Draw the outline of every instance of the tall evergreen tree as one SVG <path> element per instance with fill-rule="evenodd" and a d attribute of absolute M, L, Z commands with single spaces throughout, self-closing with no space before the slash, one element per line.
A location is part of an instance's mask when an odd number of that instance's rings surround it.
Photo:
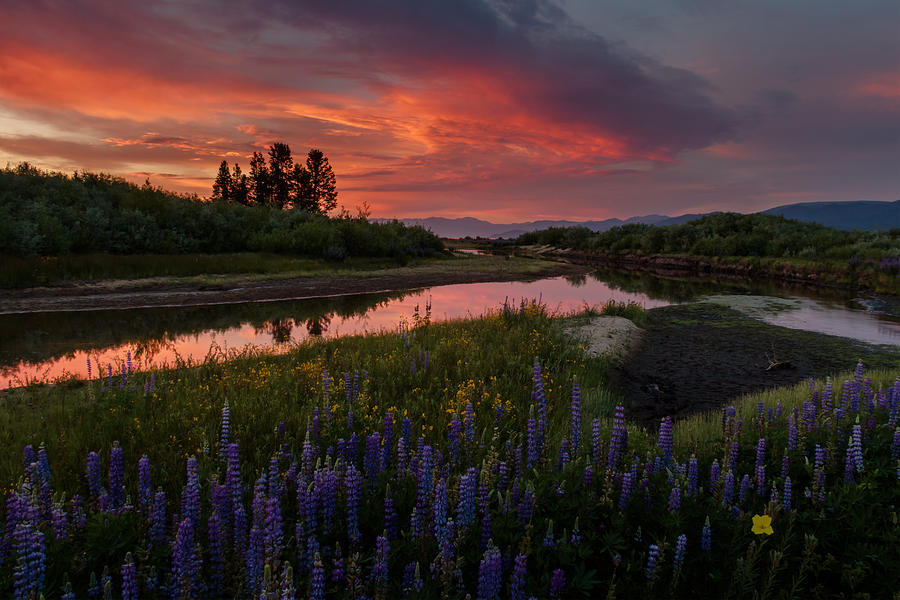
<path fill-rule="evenodd" d="M 319 149 L 311 149 L 308 153 L 306 161 L 306 170 L 308 174 L 308 186 L 304 195 L 308 200 L 312 210 L 324 214 L 336 207 L 337 202 L 336 179 L 332 168 L 326 156 Z"/>
<path fill-rule="evenodd" d="M 271 197 L 271 188 L 268 168 L 265 160 L 262 154 L 258 152 L 254 152 L 251 158 L 250 165 L 250 197 L 254 203 L 261 205 L 269 205 Z"/>
<path fill-rule="evenodd" d="M 250 195 L 250 184 L 248 176 L 242 173 L 239 163 L 235 163 L 232 178 L 232 200 L 243 205 L 249 205 L 252 199 Z"/>
<path fill-rule="evenodd" d="M 278 208 L 288 208 L 291 203 L 292 180 L 294 169 L 294 164 L 289 144 L 281 142 L 275 142 L 269 148 L 269 165 L 268 169 L 271 194 L 271 204 Z"/>
<path fill-rule="evenodd" d="M 292 188 L 291 192 L 292 198 L 292 206 L 308 212 L 317 212 L 316 208 L 311 202 L 308 191 L 309 189 L 309 173 L 305 167 L 299 163 L 295 163 L 291 179 Z"/>
<path fill-rule="evenodd" d="M 212 199 L 217 200 L 232 201 L 233 180 L 227 162 L 223 160 L 219 168 L 212 190 Z"/>

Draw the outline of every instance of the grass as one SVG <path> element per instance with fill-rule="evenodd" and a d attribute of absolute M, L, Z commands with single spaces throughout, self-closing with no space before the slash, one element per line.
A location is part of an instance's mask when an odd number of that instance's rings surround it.
<path fill-rule="evenodd" d="M 736 403 L 733 418 L 719 412 L 682 419 L 674 426 L 674 459 L 664 463 L 655 432 L 629 425 L 626 450 L 609 443 L 618 431 L 603 359 L 590 359 L 563 333 L 568 321 L 585 315 L 551 317 L 540 304 L 525 303 L 461 321 L 431 323 L 427 310 L 397 332 L 300 344 L 285 356 L 244 352 L 147 373 L 23 388 L 0 395 L 0 443 L 13 450 L 0 456 L 0 483 L 39 512 L 56 507 L 70 517 L 62 540 L 44 517 L 4 517 L 22 537 L 43 531 L 46 554 L 45 598 L 59 598 L 67 577 L 80 598 L 86 595 L 92 576 L 109 566 L 118 591 L 120 566 L 131 551 L 143 597 L 163 598 L 147 585 L 169 583 L 168 596 L 193 597 L 199 579 L 220 589 L 212 597 L 260 597 L 260 590 L 276 595 L 290 562 L 297 597 L 317 596 L 309 581 L 325 568 L 327 598 L 431 598 L 496 597 L 490 583 L 492 547 L 501 551 L 499 597 L 549 596 L 555 571 L 566 580 L 558 597 L 710 597 L 725 598 L 888 597 L 896 587 L 896 514 L 900 494 L 891 446 L 900 398 L 897 369 L 836 376 L 833 402 L 844 414 L 826 412 L 806 384 L 750 396 Z M 243 494 L 237 494 L 258 536 L 283 520 L 282 535 L 256 547 L 244 536 L 236 547 L 228 535 L 221 557 L 208 539 L 213 505 L 219 518 L 232 524 L 235 504 L 211 504 L 210 491 L 226 482 L 220 419 L 227 400 L 230 416 L 229 441 L 239 443 Z M 115 440 L 125 456 L 124 485 L 134 509 L 110 508 L 108 495 L 91 495 L 84 473 L 87 452 L 97 451 L 105 473 Z M 724 463 L 734 441 L 739 448 L 733 473 L 753 477 L 759 438 L 765 438 L 763 492 L 725 503 L 722 479 L 710 483 L 711 462 Z M 153 511 L 142 502 L 135 463 L 146 452 L 153 484 L 169 498 L 162 542 L 152 540 Z M 855 484 L 843 482 L 847 439 L 859 419 L 865 468 L 854 472 Z M 192 486 L 185 487 L 185 459 L 196 456 L 202 519 L 187 526 Z M 53 477 L 34 467 L 23 481 L 20 448 L 43 443 Z M 204 563 L 193 572 L 191 557 L 172 558 L 172 542 L 187 535 L 189 526 Z M 0 590 L 12 591 L 17 549 L 0 568 Z M 772 536 L 751 534 L 752 515 L 772 516 Z M 333 515 L 320 482 L 335 476 L 339 485 Z M 88 519 L 82 528 L 69 500 L 76 493 L 85 498 Z M 811 456 L 816 443 L 826 450 L 823 487 Z M 468 524 L 464 477 L 472 472 L 474 522 Z M 783 497 L 785 457 L 795 488 L 790 508 Z M 579 384 L 581 427 L 572 430 L 573 386 Z M 791 448 L 788 419 L 796 407 L 800 429 L 796 446 Z M 363 476 L 359 505 L 351 511 L 353 472 Z M 305 490 L 320 500 L 314 526 L 306 509 Z M 438 541 L 445 518 L 455 519 L 456 534 Z M 180 579 L 168 578 L 174 561 L 195 575 Z M 625 475 L 636 476 L 631 497 L 621 501 Z M 674 560 L 677 537 L 687 539 L 685 560 Z M 516 555 L 528 566 L 518 581 L 511 572 Z M 375 552 L 377 537 L 390 547 L 383 565 Z M 706 522 L 711 528 L 711 550 L 700 547 Z M 656 567 L 648 569 L 651 543 L 661 552 Z M 680 507 L 670 508 L 673 488 L 682 492 Z M 385 516 L 385 497 L 390 498 L 397 521 Z M 52 484 L 52 498 L 30 493 Z M 279 503 L 279 519 L 260 510 Z M 423 470 L 430 448 L 437 467 Z M 841 384 L 853 391 L 842 408 Z M 699 482 L 691 477 L 693 454 L 699 468 Z M 427 517 L 415 526 L 414 507 Z M 375 564 L 388 568 L 389 577 L 381 578 Z M 528 431 L 543 431 L 543 446 Z M 424 588 L 414 590 L 417 567 Z M 538 455 L 532 462 L 529 449 L 535 443 Z M 344 572 L 332 582 L 334 568 Z"/>

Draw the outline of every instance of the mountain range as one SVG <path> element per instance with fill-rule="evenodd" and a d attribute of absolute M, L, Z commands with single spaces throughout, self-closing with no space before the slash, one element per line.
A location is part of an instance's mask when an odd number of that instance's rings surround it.
<path fill-rule="evenodd" d="M 523 233 L 554 227 L 582 226 L 597 232 L 606 231 L 614 227 L 632 223 L 642 223 L 661 226 L 680 224 L 717 212 L 671 216 L 654 214 L 632 217 L 624 220 L 616 218 L 584 221 L 554 220 L 543 220 L 504 224 L 491 222 L 471 217 L 457 218 L 432 217 L 400 219 L 406 225 L 420 225 L 442 237 L 451 238 L 473 237 L 496 238 L 513 238 Z M 843 230 L 862 229 L 867 230 L 900 228 L 900 200 L 892 202 L 864 201 L 799 203 L 775 207 L 761 212 L 765 214 L 781 215 L 787 218 L 816 223 Z"/>

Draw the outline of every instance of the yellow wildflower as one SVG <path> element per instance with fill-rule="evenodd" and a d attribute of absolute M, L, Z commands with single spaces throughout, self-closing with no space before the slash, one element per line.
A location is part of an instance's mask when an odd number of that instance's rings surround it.
<path fill-rule="evenodd" d="M 763 534 L 770 535 L 774 532 L 771 526 L 772 518 L 768 515 L 755 515 L 752 517 L 753 521 L 752 533 L 757 534 Z"/>

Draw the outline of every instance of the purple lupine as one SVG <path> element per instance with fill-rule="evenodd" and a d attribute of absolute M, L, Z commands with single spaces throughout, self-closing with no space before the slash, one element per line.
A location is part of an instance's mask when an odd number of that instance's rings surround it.
<path fill-rule="evenodd" d="M 187 459 L 186 464 L 187 480 L 181 496 L 181 510 L 180 515 L 182 519 L 186 518 L 190 519 L 194 530 L 199 529 L 200 519 L 200 491 L 197 459 L 193 456 Z"/>
<path fill-rule="evenodd" d="M 585 465 L 582 480 L 582 484 L 584 488 L 590 489 L 593 484 L 593 471 L 592 467 L 590 463 Z"/>
<path fill-rule="evenodd" d="M 742 506 L 745 501 L 747 495 L 752 486 L 749 475 L 745 474 L 742 479 L 740 484 L 739 495 L 739 502 Z"/>
<path fill-rule="evenodd" d="M 783 496 L 782 503 L 785 511 L 791 510 L 792 490 L 792 483 L 790 477 L 786 477 L 784 481 Z"/>
<path fill-rule="evenodd" d="M 766 439 L 760 437 L 757 448 L 755 472 L 756 486 L 757 494 L 761 496 L 764 494 L 765 488 L 765 451 Z"/>
<path fill-rule="evenodd" d="M 13 544 L 17 554 L 18 559 L 13 571 L 14 585 L 14 592 L 16 600 L 27 600 L 38 597 L 43 590 L 46 568 L 45 537 L 33 520 L 36 516 L 33 509 L 26 508 L 23 517 L 18 523 L 12 533 Z"/>
<path fill-rule="evenodd" d="M 900 457 L 900 427 L 897 427 L 894 432 L 891 453 L 891 460 L 893 461 Z"/>
<path fill-rule="evenodd" d="M 796 451 L 798 443 L 798 431 L 793 415 L 788 418 L 788 448 L 792 451 Z"/>
<path fill-rule="evenodd" d="M 569 448 L 570 444 L 568 438 L 563 438 L 560 448 L 558 464 L 558 470 L 563 471 L 568 465 L 570 461 L 570 457 Z"/>
<path fill-rule="evenodd" d="M 667 509 L 670 514 L 674 514 L 680 509 L 681 505 L 681 490 L 679 486 L 672 487 L 667 505 Z"/>
<path fill-rule="evenodd" d="M 355 467 L 351 463 L 347 468 L 344 479 L 345 489 L 345 503 L 347 530 L 347 534 L 351 545 L 355 545 L 359 541 L 360 533 L 358 527 L 358 513 L 361 497 L 362 479 Z"/>
<path fill-rule="evenodd" d="M 863 461 L 862 440 L 862 432 L 860 424 L 857 424 L 853 426 L 852 432 L 848 446 L 848 455 L 856 472 L 862 473 L 864 469 Z"/>
<path fill-rule="evenodd" d="M 532 406 L 527 423 L 527 462 L 528 468 L 532 468 L 536 466 L 539 460 L 539 438 L 538 425 L 534 415 L 534 410 Z"/>
<path fill-rule="evenodd" d="M 582 417 L 581 416 L 581 398 L 580 388 L 577 384 L 573 384 L 571 399 L 571 427 L 570 436 L 573 456 L 577 454 L 581 444 Z"/>
<path fill-rule="evenodd" d="M 674 571 L 679 572 L 683 565 L 686 550 L 687 540 L 687 536 L 684 534 L 680 534 L 677 539 L 673 562 L 674 564 Z"/>
<path fill-rule="evenodd" d="M 627 447 L 627 439 L 628 435 L 625 427 L 624 414 L 624 407 L 618 404 L 615 409 L 615 413 L 610 441 L 607 466 L 610 471 L 616 471 L 620 456 L 623 455 Z"/>
<path fill-rule="evenodd" d="M 450 459 L 453 464 L 457 464 L 460 459 L 460 439 L 462 435 L 462 430 L 458 415 L 455 411 L 451 416 L 448 434 L 448 451 Z"/>
<path fill-rule="evenodd" d="M 475 499 L 475 495 L 478 479 L 477 469 L 471 466 L 465 475 L 461 476 L 459 482 L 459 488 L 456 523 L 462 530 L 474 524 L 476 506 Z"/>
<path fill-rule="evenodd" d="M 219 443 L 219 449 L 220 455 L 224 455 L 229 447 L 230 439 L 230 408 L 228 400 L 226 399 L 223 406 L 221 416 L 221 421 Z"/>
<path fill-rule="evenodd" d="M 478 587 L 477 600 L 498 600 L 500 592 L 502 579 L 502 558 L 499 550 L 492 543 L 484 553 L 479 566 Z"/>
<path fill-rule="evenodd" d="M 37 459 L 36 463 L 38 468 L 38 473 L 43 481 L 49 482 L 51 478 L 51 473 L 46 449 L 43 443 L 41 443 L 37 455 Z"/>
<path fill-rule="evenodd" d="M 554 570 L 551 578 L 549 592 L 551 600 L 555 600 L 559 599 L 565 587 L 566 581 L 564 569 L 559 568 Z"/>
<path fill-rule="evenodd" d="M 172 575 L 170 590 L 174 598 L 191 597 L 194 589 L 198 583 L 199 571 L 199 562 L 194 550 L 194 530 L 193 523 L 188 517 L 180 522 L 173 544 L 172 557 Z"/>
<path fill-rule="evenodd" d="M 160 547 L 165 542 L 166 536 L 166 501 L 165 494 L 160 487 L 154 497 L 153 505 L 150 518 L 151 522 L 149 536 L 152 543 Z"/>
<path fill-rule="evenodd" d="M 54 537 L 56 541 L 65 540 L 68 536 L 68 519 L 65 511 L 59 504 L 53 507 L 51 514 L 51 522 L 54 533 Z"/>
<path fill-rule="evenodd" d="M 739 447 L 738 441 L 733 441 L 730 448 L 728 462 L 728 467 L 732 470 L 736 468 L 737 464 Z"/>
<path fill-rule="evenodd" d="M 659 426 L 658 441 L 658 445 L 662 452 L 662 460 L 667 467 L 671 462 L 673 453 L 673 421 L 670 416 L 666 416 L 661 421 Z"/>
<path fill-rule="evenodd" d="M 97 498 L 101 495 L 101 490 L 100 457 L 96 452 L 92 451 L 87 454 L 87 478 L 90 497 Z"/>
<path fill-rule="evenodd" d="M 144 453 L 138 462 L 138 500 L 142 510 L 142 514 L 146 515 L 149 508 L 153 493 L 152 490 L 150 476 L 150 463 L 148 455 Z"/>
<path fill-rule="evenodd" d="M 407 598 L 412 591 L 418 593 L 424 586 L 424 582 L 421 577 L 419 563 L 417 562 L 412 562 L 405 565 L 402 583 L 403 597 Z"/>
<path fill-rule="evenodd" d="M 525 600 L 525 588 L 527 577 L 527 555 L 523 554 L 518 554 L 514 560 L 512 573 L 510 581 L 510 600 Z"/>
<path fill-rule="evenodd" d="M 705 551 L 711 551 L 711 530 L 709 518 L 707 515 L 702 531 L 701 542 L 701 548 Z"/>
<path fill-rule="evenodd" d="M 646 575 L 648 582 L 653 583 L 656 578 L 657 565 L 659 554 L 659 549 L 657 544 L 651 544 L 649 548 L 648 558 L 646 570 Z"/>
<path fill-rule="evenodd" d="M 444 530 L 447 519 L 447 487 L 445 478 L 441 477 L 435 481 L 433 496 L 432 518 L 434 531 L 434 535 L 439 545 L 443 540 Z"/>
<path fill-rule="evenodd" d="M 87 517 L 84 508 L 83 499 L 80 494 L 74 494 L 71 500 L 71 506 L 72 524 L 77 529 L 83 529 L 87 524 Z"/>
<path fill-rule="evenodd" d="M 208 561 L 210 574 L 209 583 L 209 590 L 211 597 L 216 597 L 220 594 L 224 578 L 225 548 L 224 532 L 218 511 L 214 509 L 208 520 Z"/>
<path fill-rule="evenodd" d="M 263 531 L 264 535 L 264 548 L 266 561 L 270 563 L 274 563 L 280 555 L 283 547 L 283 539 L 282 518 L 281 514 L 280 503 L 277 497 L 268 497 L 265 502 L 265 518 Z"/>
<path fill-rule="evenodd" d="M 618 505 L 619 511 L 624 510 L 627 506 L 628 501 L 633 491 L 634 482 L 632 472 L 624 472 L 622 479 L 622 486 Z"/>
<path fill-rule="evenodd" d="M 474 427 L 475 423 L 474 410 L 471 402 L 467 402 L 465 407 L 463 420 L 464 434 L 465 439 L 468 444 L 473 444 L 475 439 L 475 429 Z"/>
<path fill-rule="evenodd" d="M 602 444 L 602 439 L 600 431 L 600 422 L 599 418 L 594 418 L 591 423 L 592 427 L 592 463 L 595 465 L 599 464 L 601 458 Z"/>
<path fill-rule="evenodd" d="M 393 448 L 394 434 L 394 417 L 393 412 L 389 411 L 385 413 L 383 420 L 383 438 L 384 442 L 383 446 L 385 450 L 383 454 L 384 465 L 382 466 L 386 469 L 390 466 L 391 454 L 391 449 Z"/>
<path fill-rule="evenodd" d="M 371 489 L 374 486 L 381 468 L 381 437 L 378 431 L 366 436 L 366 449 L 363 462 L 363 469 L 366 476 L 367 483 Z"/>
<path fill-rule="evenodd" d="M 789 455 L 785 454 L 782 459 L 782 464 L 781 475 L 782 479 L 787 478 L 789 474 L 790 470 L 790 464 Z"/>
<path fill-rule="evenodd" d="M 388 573 L 388 565 L 389 543 L 387 537 L 382 535 L 376 538 L 376 544 L 375 561 L 372 569 L 371 576 L 377 588 L 385 588 L 389 582 Z"/>
<path fill-rule="evenodd" d="M 718 461 L 718 459 L 714 459 L 711 465 L 710 470 L 710 489 L 714 489 L 720 479 L 721 473 L 721 467 Z"/>
<path fill-rule="evenodd" d="M 121 590 L 122 600 L 138 600 L 137 570 L 130 552 L 126 554 L 124 563 L 122 564 L 120 572 L 122 580 Z"/>
<path fill-rule="evenodd" d="M 553 520 L 549 518 L 547 529 L 542 543 L 544 547 L 554 547 L 556 544 L 556 540 L 554 532 L 553 524 Z"/>
<path fill-rule="evenodd" d="M 542 453 L 544 442 L 544 436 L 546 432 L 547 420 L 546 399 L 543 384 L 543 380 L 540 363 L 536 360 L 533 367 L 533 395 L 537 410 L 537 439 L 538 453 Z"/>
<path fill-rule="evenodd" d="M 697 459 L 693 454 L 689 460 L 688 469 L 688 491 L 687 495 L 691 497 L 695 496 L 698 492 L 699 469 Z"/>
<path fill-rule="evenodd" d="M 523 525 L 532 519 L 535 501 L 534 496 L 534 492 L 530 489 L 526 489 L 523 494 L 523 496 L 518 506 L 517 514 L 519 523 Z"/>
<path fill-rule="evenodd" d="M 124 480 L 124 463 L 122 450 L 119 445 L 118 441 L 114 441 L 110 453 L 109 480 L 109 507 L 111 512 L 116 512 L 124 506 L 125 499 Z"/>
<path fill-rule="evenodd" d="M 310 600 L 324 600 L 325 596 L 325 570 L 319 553 L 315 553 L 312 572 L 310 579 Z"/>
<path fill-rule="evenodd" d="M 265 555 L 264 557 L 264 535 L 260 528 L 253 526 L 250 531 L 245 563 L 245 588 L 252 593 L 256 593 L 259 589 L 263 580 Z"/>

